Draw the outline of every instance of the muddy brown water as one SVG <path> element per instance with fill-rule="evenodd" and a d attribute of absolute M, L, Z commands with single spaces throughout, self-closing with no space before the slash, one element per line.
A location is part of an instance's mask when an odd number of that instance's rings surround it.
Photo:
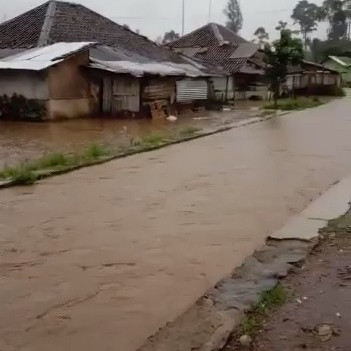
<path fill-rule="evenodd" d="M 351 100 L 346 98 L 315 109 L 296 113 L 148 153 L 142 154 L 45 180 L 33 187 L 15 188 L 0 191 L 0 350 L 52 351 L 71 350 L 135 351 L 151 335 L 181 314 L 211 286 L 237 266 L 261 244 L 267 235 L 284 224 L 290 216 L 302 210 L 333 183 L 351 173 Z"/>
<path fill-rule="evenodd" d="M 216 112 L 202 111 L 182 116 L 174 123 L 163 119 L 120 120 L 99 118 L 60 121 L 49 123 L 40 123 L 0 121 L 0 168 L 38 158 L 44 154 L 52 152 L 79 152 L 92 143 L 103 144 L 113 149 L 130 145 L 132 139 L 141 138 L 151 133 L 171 133 L 179 131 L 190 126 L 206 131 L 238 121 L 256 116 L 258 112 L 253 108 L 254 102 L 247 105 L 242 103 L 235 111 Z"/>

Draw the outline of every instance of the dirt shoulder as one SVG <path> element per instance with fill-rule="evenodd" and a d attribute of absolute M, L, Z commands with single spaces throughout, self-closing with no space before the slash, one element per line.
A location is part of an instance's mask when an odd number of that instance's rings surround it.
<path fill-rule="evenodd" d="M 244 346 L 238 341 L 241 335 L 239 331 L 223 349 L 227 351 L 242 350 L 265 351 L 274 351 L 317 350 L 321 351 L 340 350 L 351 350 L 351 339 L 350 334 L 351 322 L 351 210 L 345 215 L 331 222 L 323 231 L 319 243 L 310 254 L 304 263 L 295 268 L 289 276 L 281 282 L 279 296 L 286 295 L 286 302 L 266 316 L 255 316 L 259 324 L 259 329 L 252 321 L 251 315 L 249 325 L 241 325 L 247 328 L 245 332 L 249 333 L 251 328 L 252 332 L 258 334 L 250 347 Z M 244 338 L 240 340 L 244 343 L 248 340 Z"/>

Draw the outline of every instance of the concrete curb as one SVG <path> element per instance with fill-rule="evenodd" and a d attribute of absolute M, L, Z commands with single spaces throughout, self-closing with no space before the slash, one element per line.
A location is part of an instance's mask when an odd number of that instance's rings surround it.
<path fill-rule="evenodd" d="M 103 164 L 115 160 L 124 158 L 135 155 L 160 149 L 185 142 L 187 142 L 208 136 L 228 131 L 233 129 L 242 127 L 261 122 L 274 118 L 277 115 L 262 118 L 260 117 L 255 117 L 235 123 L 222 127 L 216 129 L 208 132 L 200 133 L 196 135 L 178 140 L 167 142 L 163 144 L 156 146 L 151 147 L 141 150 L 133 150 L 129 151 L 109 157 L 107 157 L 88 163 L 74 166 L 70 167 L 60 170 L 50 170 L 38 172 L 38 181 L 46 178 L 60 175 L 84 168 Z M 0 180 L 0 189 L 3 189 L 15 186 L 22 185 L 10 180 Z"/>
<path fill-rule="evenodd" d="M 173 322 L 167 325 L 147 341 L 138 351 L 218 351 L 225 345 L 232 332 L 240 323 L 246 311 L 251 309 L 259 300 L 262 293 L 270 290 L 278 283 L 280 279 L 286 277 L 294 266 L 305 259 L 318 242 L 319 230 L 326 226 L 329 220 L 342 216 L 348 211 L 351 197 L 351 176 L 333 186 L 324 194 L 291 220 L 286 226 L 272 234 L 267 240 L 266 244 L 245 260 L 241 267 L 234 270 L 232 274 L 219 282 L 202 297 L 187 311 Z"/>

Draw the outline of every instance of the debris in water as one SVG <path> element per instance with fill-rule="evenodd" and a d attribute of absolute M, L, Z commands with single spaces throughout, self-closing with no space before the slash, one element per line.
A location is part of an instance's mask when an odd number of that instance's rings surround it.
<path fill-rule="evenodd" d="M 178 120 L 178 117 L 170 115 L 170 116 L 167 117 L 166 120 L 172 122 L 174 122 Z"/>
<path fill-rule="evenodd" d="M 331 339 L 333 335 L 333 329 L 331 325 L 326 324 L 322 324 L 318 326 L 315 328 L 316 335 L 322 342 L 325 342 Z"/>
<path fill-rule="evenodd" d="M 249 335 L 244 335 L 240 337 L 239 341 L 241 345 L 246 347 L 250 347 L 253 340 L 252 339 Z"/>

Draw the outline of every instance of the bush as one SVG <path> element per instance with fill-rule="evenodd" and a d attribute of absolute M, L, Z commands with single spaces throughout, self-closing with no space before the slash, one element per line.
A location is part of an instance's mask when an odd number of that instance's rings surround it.
<path fill-rule="evenodd" d="M 34 100 L 26 99 L 24 96 L 15 94 L 10 97 L 6 95 L 0 96 L 0 117 L 6 119 L 18 119 L 34 121 L 40 121 L 46 118 L 46 107 L 42 104 Z"/>
<path fill-rule="evenodd" d="M 110 152 L 109 151 L 108 149 L 100 145 L 93 143 L 95 144 L 91 144 L 85 151 L 83 155 L 83 158 L 90 160 L 94 160 L 98 159 L 102 157 L 108 156 Z"/>
<path fill-rule="evenodd" d="M 158 146 L 162 144 L 168 140 L 167 135 L 166 135 L 162 133 L 152 133 L 142 138 L 142 145 L 148 146 L 151 147 Z"/>
<path fill-rule="evenodd" d="M 274 103 L 273 104 L 269 104 L 264 106 L 265 109 L 269 109 L 273 110 L 275 109 L 285 111 L 300 110 L 308 108 L 316 107 L 324 103 L 317 97 L 316 97 L 309 99 L 305 98 L 291 99 L 286 99 L 278 101 L 278 103 L 276 107 Z"/>

